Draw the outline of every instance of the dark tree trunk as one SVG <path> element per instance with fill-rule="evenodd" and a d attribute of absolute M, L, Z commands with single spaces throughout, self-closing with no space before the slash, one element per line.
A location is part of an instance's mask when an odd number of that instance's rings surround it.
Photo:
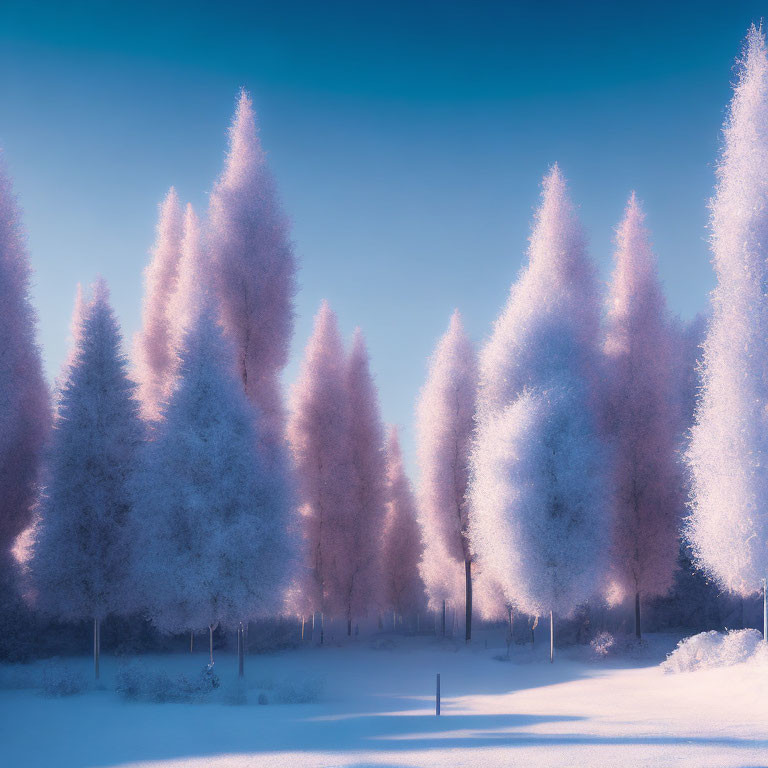
<path fill-rule="evenodd" d="M 472 587 L 471 564 L 471 560 L 466 560 L 465 563 L 465 642 L 470 644 L 471 638 L 472 612 Z"/>
<path fill-rule="evenodd" d="M 193 653 L 194 647 L 194 631 L 190 631 L 190 653 Z"/>
<path fill-rule="evenodd" d="M 441 633 L 444 638 L 446 634 L 446 601 L 443 599 L 442 604 Z"/>
<path fill-rule="evenodd" d="M 636 637 L 639 641 L 642 638 L 641 625 L 640 593 L 638 590 L 635 595 L 635 631 Z"/>
<path fill-rule="evenodd" d="M 348 637 L 352 637 L 352 624 L 351 615 L 348 615 L 347 620 L 347 633 Z"/>

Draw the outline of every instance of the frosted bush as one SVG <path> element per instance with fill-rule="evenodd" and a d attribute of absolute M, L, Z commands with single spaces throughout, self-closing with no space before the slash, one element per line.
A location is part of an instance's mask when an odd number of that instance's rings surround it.
<path fill-rule="evenodd" d="M 189 678 L 184 675 L 170 676 L 162 670 L 148 670 L 137 664 L 130 664 L 121 669 L 117 674 L 116 685 L 116 692 L 126 699 L 160 703 L 169 702 L 190 702 L 203 700 L 216 689 L 219 688 L 220 682 L 218 677 L 210 666 L 205 667 L 197 678 Z"/>
<path fill-rule="evenodd" d="M 760 632 L 754 629 L 729 631 L 726 635 L 716 631 L 704 632 L 682 640 L 674 650 L 661 665 L 663 670 L 668 673 L 688 672 L 706 668 L 725 667 L 745 662 L 750 662 L 768 666 L 768 649 Z"/>
<path fill-rule="evenodd" d="M 41 687 L 44 695 L 57 698 L 70 696 L 82 693 L 88 688 L 88 684 L 83 674 L 70 668 L 52 664 L 49 664 L 43 671 Z"/>
<path fill-rule="evenodd" d="M 615 643 L 615 638 L 610 632 L 600 632 L 597 636 L 590 641 L 590 647 L 594 654 L 599 657 L 605 657 L 614 649 Z"/>

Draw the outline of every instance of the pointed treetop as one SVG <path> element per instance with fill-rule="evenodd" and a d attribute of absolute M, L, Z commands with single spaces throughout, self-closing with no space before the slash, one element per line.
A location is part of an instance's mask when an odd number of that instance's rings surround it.
<path fill-rule="evenodd" d="M 395 425 L 390 425 L 387 436 L 387 440 L 386 449 L 390 464 L 390 467 L 395 464 L 402 464 L 402 452 L 399 439 L 399 428 Z"/>
<path fill-rule="evenodd" d="M 222 183 L 227 186 L 238 186 L 247 180 L 247 171 L 253 167 L 261 164 L 264 159 L 264 153 L 259 139 L 256 118 L 252 105 L 251 97 L 245 89 L 241 89 L 238 98 L 235 114 L 229 130 L 229 146 Z"/>
<path fill-rule="evenodd" d="M 569 195 L 567 183 L 558 165 L 554 164 L 542 180 L 541 204 L 535 216 L 534 227 L 530 239 L 529 258 L 531 270 L 540 271 L 556 276 L 560 272 L 567 277 L 572 271 L 580 269 L 584 261 L 585 240 L 582 228 Z"/>

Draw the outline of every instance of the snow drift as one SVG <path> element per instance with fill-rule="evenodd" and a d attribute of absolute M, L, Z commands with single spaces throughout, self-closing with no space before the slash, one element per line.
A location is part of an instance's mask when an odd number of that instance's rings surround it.
<path fill-rule="evenodd" d="M 762 634 L 754 629 L 742 629 L 728 632 L 724 634 L 714 630 L 697 634 L 681 641 L 676 648 L 661 665 L 662 669 L 668 673 L 688 672 L 707 668 L 726 667 L 745 662 L 768 666 L 768 645 L 763 642 Z"/>

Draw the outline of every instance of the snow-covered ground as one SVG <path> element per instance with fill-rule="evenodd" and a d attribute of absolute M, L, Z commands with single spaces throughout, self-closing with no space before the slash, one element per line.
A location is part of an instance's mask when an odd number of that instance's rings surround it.
<path fill-rule="evenodd" d="M 396 637 L 247 657 L 245 703 L 237 704 L 236 658 L 220 652 L 215 666 L 223 682 L 212 703 L 154 703 L 126 701 L 113 691 L 123 660 L 103 658 L 102 689 L 56 698 L 29 687 L 45 679 L 85 679 L 91 671 L 89 658 L 0 668 L 0 739 L 4 765 L 15 768 L 54 768 L 124 766 L 267 767 L 340 766 L 395 767 L 596 766 L 768 766 L 768 667 L 748 664 L 667 675 L 657 666 L 676 639 L 654 636 L 647 649 L 623 659 L 591 660 L 583 648 L 563 651 L 550 666 L 545 647 L 515 646 L 510 663 L 494 659 L 500 648 L 486 648 L 482 636 L 470 649 L 446 640 Z M 170 675 L 197 675 L 207 659 L 202 653 L 144 658 L 139 662 L 143 668 L 165 668 Z M 434 715 L 435 673 L 442 673 L 442 717 Z M 309 703 L 286 703 L 299 698 Z"/>

